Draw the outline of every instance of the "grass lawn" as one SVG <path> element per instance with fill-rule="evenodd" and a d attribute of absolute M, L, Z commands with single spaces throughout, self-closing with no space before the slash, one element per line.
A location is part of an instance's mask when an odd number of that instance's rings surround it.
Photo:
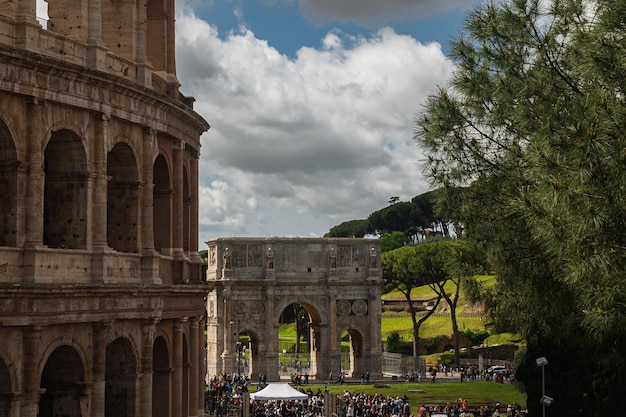
<path fill-rule="evenodd" d="M 420 403 L 433 404 L 440 404 L 453 403 L 460 398 L 466 399 L 470 407 L 474 404 L 480 404 L 487 403 L 493 406 L 497 402 L 504 404 L 512 404 L 516 402 L 522 406 L 526 407 L 526 394 L 518 391 L 515 385 L 490 382 L 438 382 L 436 383 L 408 383 L 372 384 L 351 384 L 339 385 L 335 384 L 327 385 L 329 391 L 333 394 L 341 395 L 346 390 L 352 393 L 362 392 L 367 395 L 379 394 L 384 396 L 401 397 L 406 395 L 413 410 L 417 410 Z M 325 385 L 310 385 L 299 388 L 310 389 L 316 393 L 318 388 L 323 391 Z M 252 393 L 256 388 L 251 388 Z"/>

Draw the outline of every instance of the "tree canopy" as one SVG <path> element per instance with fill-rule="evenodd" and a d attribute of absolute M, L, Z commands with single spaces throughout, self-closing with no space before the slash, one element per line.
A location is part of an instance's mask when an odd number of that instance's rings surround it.
<path fill-rule="evenodd" d="M 419 353 L 419 329 L 421 325 L 435 310 L 441 299 L 445 298 L 450 308 L 451 317 L 455 339 L 455 346 L 456 360 L 458 366 L 459 340 L 458 327 L 456 323 L 456 306 L 463 282 L 473 276 L 479 270 L 484 269 L 483 254 L 477 247 L 467 240 L 460 240 L 441 239 L 415 245 L 401 247 L 391 251 L 383 253 L 381 263 L 385 285 L 399 290 L 404 296 L 408 304 L 413 326 L 413 352 L 416 357 Z M 411 298 L 412 289 L 429 285 L 438 296 L 435 307 L 418 320 L 415 306 L 416 300 Z M 455 294 L 448 294 L 444 289 L 448 280 L 453 281 L 455 288 Z"/>
<path fill-rule="evenodd" d="M 388 235 L 394 232 L 400 232 L 404 234 L 405 243 L 416 243 L 430 231 L 435 230 L 445 236 L 449 236 L 448 227 L 449 219 L 436 216 L 434 210 L 436 191 L 430 191 L 413 197 L 411 201 L 400 201 L 398 197 L 390 197 L 388 206 L 373 212 L 366 219 L 346 221 L 330 229 L 324 237 L 363 237 L 368 234 L 383 235 Z"/>
<path fill-rule="evenodd" d="M 546 388 L 558 407 L 548 408 L 547 415 L 591 416 L 607 415 L 620 406 L 626 385 L 626 226 L 624 211 L 626 184 L 626 27 L 626 1 L 548 0 L 513 0 L 486 4 L 468 15 L 462 35 L 452 44 L 451 57 L 458 65 L 450 85 L 429 98 L 423 112 L 416 117 L 416 139 L 428 158 L 424 168 L 434 187 L 442 189 L 442 211 L 455 214 L 454 221 L 464 225 L 466 235 L 484 244 L 499 282 L 495 290 L 484 295 L 500 326 L 513 328 L 526 336 L 527 348 L 520 356 L 516 378 L 527 385 L 529 413 L 540 414 L 540 370 L 535 363 L 536 357 L 547 356 Z"/>

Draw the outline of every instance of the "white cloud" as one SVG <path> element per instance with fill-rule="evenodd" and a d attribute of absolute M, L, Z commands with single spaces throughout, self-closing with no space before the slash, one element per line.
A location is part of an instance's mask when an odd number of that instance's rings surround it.
<path fill-rule="evenodd" d="M 364 218 L 370 213 L 385 206 L 390 196 L 399 196 L 406 200 L 426 190 L 419 163 L 421 157 L 412 138 L 415 116 L 427 95 L 449 78 L 453 66 L 436 43 L 424 45 L 410 37 L 398 35 L 391 29 L 382 29 L 370 38 L 351 38 L 340 32 L 328 32 L 321 49 L 301 48 L 293 59 L 281 54 L 244 28 L 221 39 L 215 29 L 180 7 L 177 19 L 177 66 L 183 92 L 196 98 L 195 109 L 213 126 L 202 138 L 202 155 L 200 163 L 200 241 L 222 236 L 321 236 L 333 226 L 348 220 Z"/>
<path fill-rule="evenodd" d="M 195 109 L 213 126 L 204 136 L 200 169 L 200 241 L 222 236 L 319 236 L 343 221 L 362 218 L 386 205 L 389 197 L 398 196 L 406 200 L 426 190 L 419 163 L 421 157 L 412 140 L 413 118 L 427 95 L 449 78 L 453 67 L 436 43 L 425 45 L 410 37 L 398 35 L 391 29 L 382 29 L 370 38 L 358 38 L 336 31 L 329 32 L 322 41 L 322 49 L 301 48 L 294 59 L 282 55 L 244 27 L 221 40 L 215 28 L 196 18 L 186 6 L 209 6 L 214 0 L 178 0 L 177 5 L 177 64 L 183 92 L 196 97 Z M 269 3 L 297 2 L 303 15 L 318 23 L 340 21 L 374 26 L 393 20 L 421 19 L 454 10 L 468 10 L 484 0 L 264 0 Z M 37 17 L 47 19 L 47 1 L 36 0 Z M 233 10 L 242 26 L 245 22 L 238 2 L 233 1 Z M 544 0 L 544 8 L 553 0 Z"/>
<path fill-rule="evenodd" d="M 244 27 L 221 40 L 215 28 L 196 18 L 182 0 L 177 3 L 177 65 L 183 91 L 196 98 L 195 108 L 213 127 L 204 135 L 200 171 L 200 242 L 220 236 L 319 236 L 343 221 L 362 218 L 385 206 L 391 195 L 408 199 L 426 190 L 419 164 L 420 155 L 412 141 L 413 119 L 428 93 L 448 79 L 453 65 L 444 56 L 438 43 L 423 45 L 411 37 L 398 35 L 391 29 L 382 29 L 370 38 L 353 37 L 338 31 L 330 31 L 322 41 L 322 49 L 301 48 L 293 59 L 282 55 Z M 298 1 L 302 12 L 315 21 L 351 21 L 362 24 L 374 24 L 400 17 L 409 19 L 471 6 L 473 0 L 268 0 L 273 1 Z M 47 18 L 47 2 L 37 0 L 37 17 Z M 243 26 L 244 19 L 235 3 L 234 10 Z M 186 4 L 199 6 L 200 0 L 187 0 Z"/>

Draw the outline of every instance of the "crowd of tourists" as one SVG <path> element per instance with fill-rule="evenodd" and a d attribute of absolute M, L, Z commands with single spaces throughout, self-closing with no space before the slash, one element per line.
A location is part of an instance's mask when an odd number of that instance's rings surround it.
<path fill-rule="evenodd" d="M 503 405 L 497 403 L 492 406 L 482 405 L 477 409 L 471 409 L 466 400 L 459 398 L 455 403 L 437 404 L 421 404 L 413 410 L 406 396 L 400 397 L 384 396 L 379 394 L 367 395 L 363 392 L 355 393 L 345 390 L 343 394 L 338 396 L 336 413 L 337 417 L 429 417 L 438 413 L 454 417 L 522 417 L 526 415 L 524 410 L 517 404 Z M 216 417 L 241 416 L 243 394 L 248 392 L 250 381 L 246 376 L 224 374 L 209 381 L 205 397 L 205 410 Z M 307 400 L 250 401 L 250 415 L 256 417 L 322 417 L 324 413 L 324 401 L 327 388 L 323 391 L 318 388 L 315 392 L 307 387 L 299 386 L 299 390 L 309 396 Z M 259 384 L 256 389 L 262 389 L 266 384 L 265 375 L 259 375 Z M 451 372 L 446 369 L 441 372 Z"/>

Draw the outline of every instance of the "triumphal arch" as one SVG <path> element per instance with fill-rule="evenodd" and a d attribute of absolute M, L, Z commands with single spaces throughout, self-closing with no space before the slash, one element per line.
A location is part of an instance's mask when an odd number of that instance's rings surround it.
<path fill-rule="evenodd" d="M 296 303 L 306 308 L 309 320 L 310 377 L 325 381 L 332 372 L 335 376 L 344 370 L 350 377 L 369 372 L 371 378 L 381 377 L 381 307 L 382 273 L 380 267 L 380 241 L 372 239 L 324 238 L 220 238 L 208 242 L 208 261 L 207 280 L 213 286 L 207 298 L 208 377 L 236 371 L 237 345 L 233 334 L 247 333 L 249 340 L 245 348 L 249 375 L 265 374 L 270 381 L 279 379 L 279 355 L 278 332 L 281 314 L 286 307 Z M 350 369 L 341 366 L 341 337 L 349 334 Z"/>

